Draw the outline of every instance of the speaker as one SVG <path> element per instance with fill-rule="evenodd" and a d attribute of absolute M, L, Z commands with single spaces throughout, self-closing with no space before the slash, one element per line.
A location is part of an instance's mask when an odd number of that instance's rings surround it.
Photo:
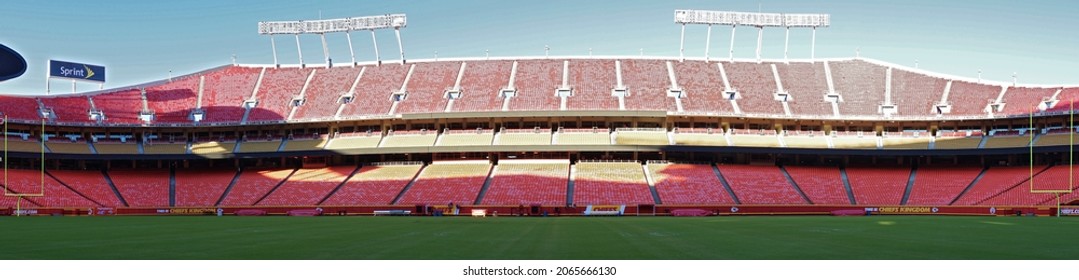
<path fill-rule="evenodd" d="M 27 62 L 22 56 L 12 49 L 0 43 L 0 81 L 4 81 L 18 77 L 25 73 L 27 69 Z"/>

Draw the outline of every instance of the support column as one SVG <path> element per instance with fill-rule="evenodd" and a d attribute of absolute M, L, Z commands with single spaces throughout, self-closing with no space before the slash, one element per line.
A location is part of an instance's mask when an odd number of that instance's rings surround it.
<path fill-rule="evenodd" d="M 346 32 L 346 36 L 348 41 L 349 51 L 350 49 L 351 62 L 354 67 L 356 64 L 355 55 L 351 38 L 350 33 L 351 32 Z"/>
<path fill-rule="evenodd" d="M 304 64 L 302 56 L 302 52 L 300 43 L 299 34 L 296 34 L 295 39 L 296 37 L 296 42 L 299 59 L 299 60 L 301 67 L 302 68 L 303 68 L 305 64 Z"/>
<path fill-rule="evenodd" d="M 401 64 L 404 64 L 405 62 L 403 47 L 401 36 L 399 27 L 394 29 L 399 47 L 399 50 L 400 54 Z"/>
<path fill-rule="evenodd" d="M 332 62 L 330 59 L 327 42 L 326 41 L 325 34 L 323 33 L 321 34 L 320 34 L 323 47 L 324 55 L 325 60 L 327 68 L 332 67 Z"/>
<path fill-rule="evenodd" d="M 761 52 L 763 32 L 763 26 L 759 26 L 761 27 L 758 27 L 758 36 L 756 52 L 756 59 L 758 63 L 761 62 Z"/>
<path fill-rule="evenodd" d="M 375 58 L 377 65 L 381 65 L 381 61 L 378 49 L 377 41 L 374 30 L 371 30 L 371 35 L 374 47 L 375 54 Z"/>
<path fill-rule="evenodd" d="M 787 26 L 785 36 L 784 55 L 784 61 L 785 59 L 788 63 L 789 61 L 789 36 L 790 28 L 788 27 Z"/>
<path fill-rule="evenodd" d="M 278 56 L 277 56 L 275 40 L 273 35 L 271 35 L 271 43 L 273 55 L 273 59 L 274 61 L 275 67 L 279 67 Z"/>
<path fill-rule="evenodd" d="M 705 54 L 705 61 L 707 62 L 709 61 L 710 45 L 710 40 L 712 28 L 711 24 L 710 23 L 707 27 L 706 43 Z"/>
<path fill-rule="evenodd" d="M 680 51 L 679 49 L 680 55 L 680 61 L 684 61 L 684 45 L 685 33 L 685 29 L 686 25 L 682 24 L 681 28 L 680 45 Z"/>
<path fill-rule="evenodd" d="M 730 41 L 729 54 L 729 60 L 732 61 L 733 61 L 733 50 L 735 38 L 736 25 L 732 25 L 731 37 Z"/>

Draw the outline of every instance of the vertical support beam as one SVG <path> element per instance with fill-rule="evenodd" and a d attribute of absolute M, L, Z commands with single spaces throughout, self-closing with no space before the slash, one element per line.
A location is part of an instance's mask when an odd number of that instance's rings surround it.
<path fill-rule="evenodd" d="M 295 39 L 296 37 L 297 53 L 298 51 L 299 61 L 302 69 L 305 65 L 303 61 L 302 52 L 302 51 L 300 43 L 299 34 L 296 34 Z"/>
<path fill-rule="evenodd" d="M 271 37 L 271 44 L 273 55 L 273 56 L 275 67 L 277 67 L 280 65 L 278 61 L 278 58 L 276 50 L 275 38 L 272 34 Z"/>
<path fill-rule="evenodd" d="M 789 36 L 790 30 L 789 26 L 787 27 L 786 28 L 785 38 L 784 53 L 784 60 L 788 62 L 789 64 Z"/>
<path fill-rule="evenodd" d="M 705 50 L 705 62 L 709 62 L 710 44 L 710 39 L 712 30 L 712 26 L 710 23 L 707 27 L 706 43 Z"/>
<path fill-rule="evenodd" d="M 681 28 L 680 45 L 680 51 L 679 49 L 680 55 L 680 61 L 684 61 L 684 45 L 685 33 L 685 29 L 686 25 L 682 24 Z"/>
<path fill-rule="evenodd" d="M 330 59 L 327 42 L 326 41 L 325 33 L 321 33 L 323 34 L 320 34 L 323 47 L 324 56 L 327 68 L 332 67 L 332 63 Z"/>
<path fill-rule="evenodd" d="M 811 60 L 815 60 L 815 43 L 816 27 L 813 27 L 812 31 L 811 48 Z"/>
<path fill-rule="evenodd" d="M 350 52 L 351 60 L 352 65 L 355 66 L 356 64 L 355 55 L 353 45 L 351 38 L 350 32 L 346 32 L 346 36 L 348 41 L 348 44 Z"/>
<path fill-rule="evenodd" d="M 46 72 L 44 76 L 46 81 L 46 95 L 50 94 L 51 87 L 50 70 L 50 66 L 48 62 L 46 62 L 46 66 L 44 67 L 45 71 Z M 7 158 L 5 155 L 4 159 L 6 160 Z M 7 148 L 5 146 L 5 152 Z M 6 187 L 6 182 L 5 185 Z"/>
<path fill-rule="evenodd" d="M 759 26 L 761 27 L 758 27 L 758 36 L 756 52 L 756 59 L 758 63 L 761 62 L 761 53 L 763 34 L 763 26 Z"/>
<path fill-rule="evenodd" d="M 733 62 L 733 50 L 735 38 L 736 25 L 732 25 L 731 37 L 730 41 L 729 54 L 729 60 Z"/>
<path fill-rule="evenodd" d="M 400 54 L 401 64 L 404 64 L 405 62 L 403 47 L 400 31 L 400 28 L 396 28 L 394 29 L 398 45 L 399 45 L 399 50 Z"/>
<path fill-rule="evenodd" d="M 378 48 L 377 41 L 374 30 L 371 30 L 371 35 L 375 53 L 375 58 L 377 65 L 381 65 L 381 61 Z"/>

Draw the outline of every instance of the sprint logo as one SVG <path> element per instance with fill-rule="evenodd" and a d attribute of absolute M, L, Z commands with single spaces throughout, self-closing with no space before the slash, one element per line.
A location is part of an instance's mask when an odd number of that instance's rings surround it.
<path fill-rule="evenodd" d="M 95 71 L 94 73 L 91 68 L 85 65 L 83 65 L 86 71 L 86 76 L 83 78 L 88 79 L 89 79 L 95 75 Z"/>

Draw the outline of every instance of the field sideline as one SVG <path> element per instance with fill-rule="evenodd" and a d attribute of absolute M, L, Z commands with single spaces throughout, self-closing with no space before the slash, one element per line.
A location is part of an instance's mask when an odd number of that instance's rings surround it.
<path fill-rule="evenodd" d="M 1079 243 L 1074 238 L 1079 218 L 897 216 L 851 217 L 801 216 L 673 218 L 660 217 L 467 218 L 461 217 L 172 217 L 127 216 L 117 217 L 0 217 L 0 259 L 619 259 L 1079 259 Z"/>

